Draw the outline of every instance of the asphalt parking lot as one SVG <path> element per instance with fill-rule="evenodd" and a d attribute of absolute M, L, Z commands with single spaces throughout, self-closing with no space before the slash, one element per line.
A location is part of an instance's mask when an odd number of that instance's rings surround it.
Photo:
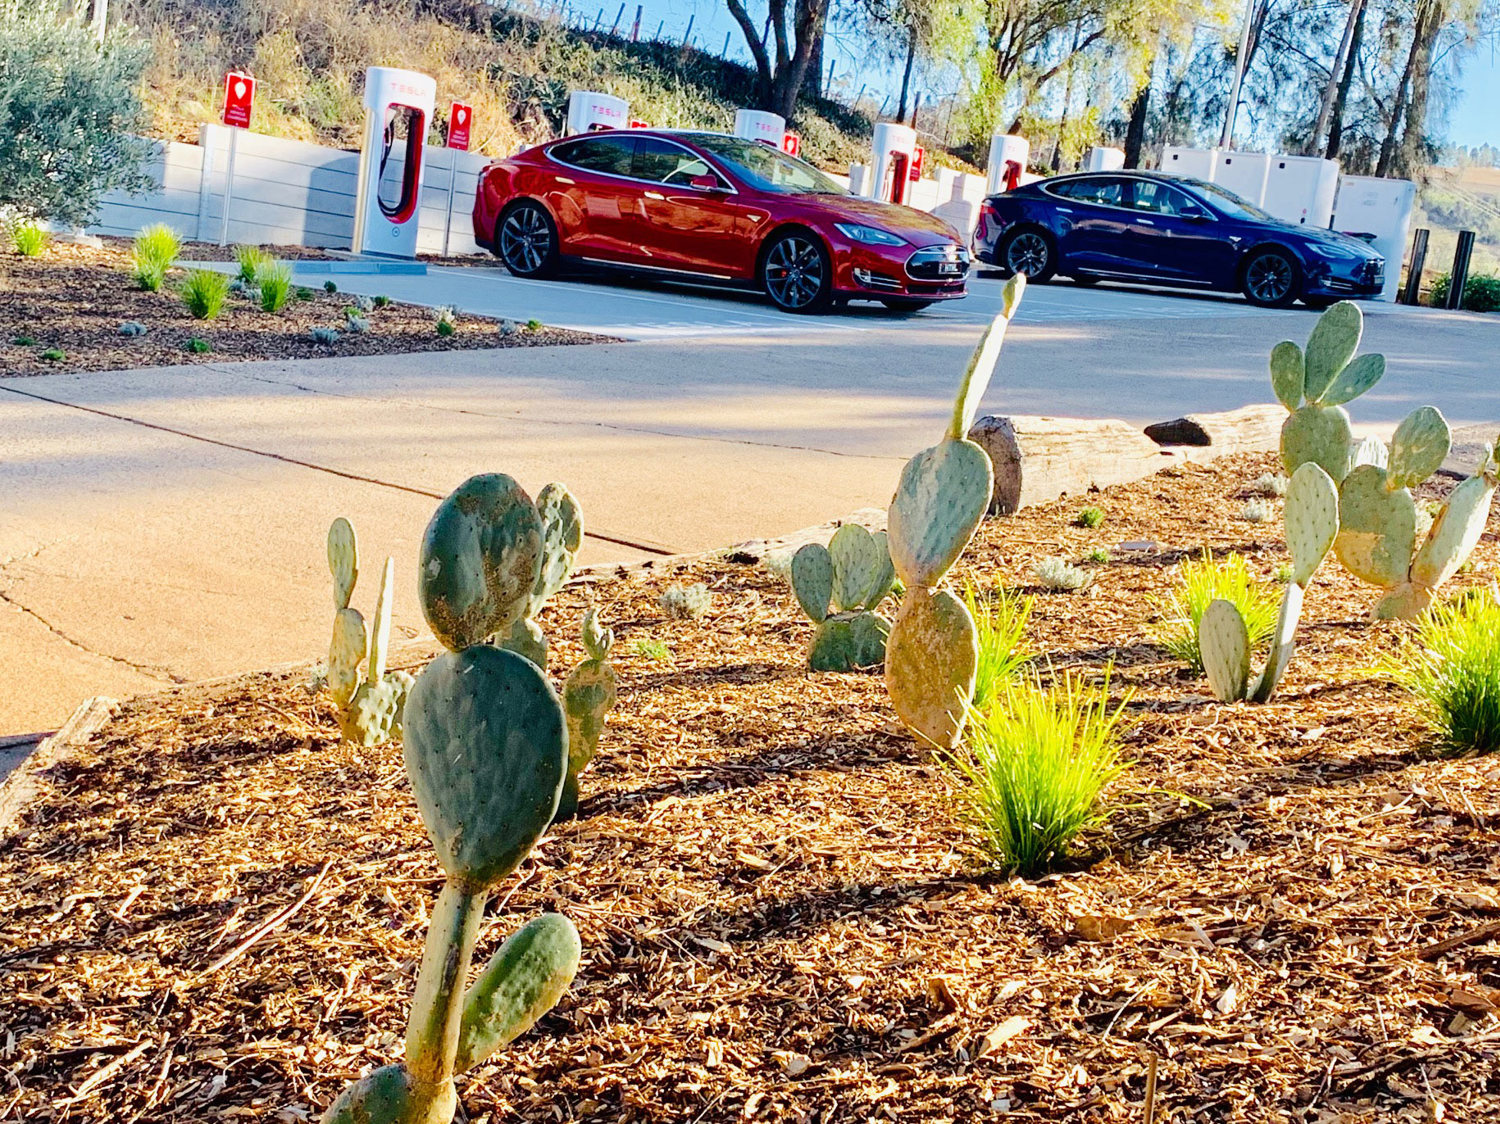
<path fill-rule="evenodd" d="M 424 634 L 410 589 L 418 539 L 437 498 L 476 471 L 507 471 L 533 490 L 556 478 L 579 495 L 591 532 L 585 562 L 631 560 L 782 534 L 887 501 L 904 459 L 940 434 L 962 366 L 999 301 L 1000 281 L 978 278 L 968 299 L 902 317 L 871 304 L 821 318 L 782 315 L 755 296 L 595 282 L 518 282 L 497 268 L 435 267 L 425 276 L 340 276 L 343 289 L 589 329 L 634 343 L 180 367 L 0 380 L 0 672 L 12 688 L 0 702 L 0 736 L 54 727 L 87 694 L 123 695 L 319 655 L 327 646 L 328 591 L 322 539 L 334 515 L 353 518 L 369 558 L 398 560 L 397 635 Z M 983 410 L 1151 421 L 1270 400 L 1265 357 L 1278 339 L 1305 338 L 1316 317 L 1306 310 L 1260 311 L 1239 301 L 1065 284 L 1030 288 Z M 1356 420 L 1388 427 L 1418 403 L 1434 402 L 1457 424 L 1500 420 L 1500 385 L 1495 369 L 1500 318 L 1371 305 L 1365 347 L 1387 353 L 1387 379 L 1355 406 Z"/>

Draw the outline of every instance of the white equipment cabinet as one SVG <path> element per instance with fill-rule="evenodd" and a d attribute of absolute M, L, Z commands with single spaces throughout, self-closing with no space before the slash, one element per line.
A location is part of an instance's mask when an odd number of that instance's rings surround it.
<path fill-rule="evenodd" d="M 1337 162 L 1316 157 L 1274 156 L 1268 158 L 1269 164 L 1264 193 L 1259 205 L 1274 216 L 1288 222 L 1316 227 L 1327 228 L 1333 220 L 1335 198 L 1338 192 L 1339 170 Z"/>
<path fill-rule="evenodd" d="M 1412 181 L 1345 175 L 1340 181 L 1333 223 L 1334 229 L 1349 234 L 1372 235 L 1371 244 L 1386 258 L 1385 285 L 1380 299 L 1393 302 L 1396 298 L 1413 214 L 1416 188 Z"/>

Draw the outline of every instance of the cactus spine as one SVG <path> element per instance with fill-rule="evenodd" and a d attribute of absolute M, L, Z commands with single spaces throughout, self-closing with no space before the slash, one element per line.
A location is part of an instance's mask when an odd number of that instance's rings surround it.
<path fill-rule="evenodd" d="M 323 1116 L 324 1124 L 449 1124 L 458 1106 L 454 1075 L 482 1062 L 548 1011 L 576 975 L 581 948 L 570 920 L 549 914 L 525 926 L 505 943 L 470 987 L 466 982 L 488 891 L 516 868 L 553 818 L 568 766 L 567 722 L 558 696 L 539 667 L 521 655 L 481 642 L 519 619 L 536 581 L 539 535 L 537 510 L 513 479 L 494 474 L 472 478 L 441 503 L 423 537 L 420 586 L 424 613 L 449 651 L 436 658 L 416 679 L 406 703 L 403 756 L 421 816 L 446 877 L 434 908 L 409 1020 L 404 1063 L 384 1067 L 353 1083 Z"/>
<path fill-rule="evenodd" d="M 798 604 L 818 626 L 809 649 L 809 665 L 815 671 L 849 671 L 883 664 L 887 641 L 891 626 L 888 620 L 874 611 L 891 592 L 896 575 L 890 555 L 888 535 L 884 531 L 872 533 L 858 524 L 846 524 L 833 535 L 828 545 L 808 542 L 793 555 L 790 578 Z"/>
<path fill-rule="evenodd" d="M 1270 655 L 1260 675 L 1251 678 L 1249 631 L 1237 608 L 1229 601 L 1215 600 L 1206 608 L 1199 626 L 1200 655 L 1213 692 L 1222 701 L 1249 700 L 1262 703 L 1270 699 L 1293 655 L 1296 631 L 1306 587 L 1333 544 L 1339 528 L 1339 491 L 1332 479 L 1317 462 L 1308 461 L 1294 471 L 1287 492 L 1285 510 L 1286 541 L 1292 557 L 1292 572 L 1284 593 Z"/>
<path fill-rule="evenodd" d="M 889 547 L 894 569 L 906 587 L 886 645 L 885 678 L 892 703 L 903 722 L 921 739 L 944 750 L 957 744 L 974 690 L 978 656 L 976 624 L 961 600 L 939 585 L 973 536 L 990 502 L 994 478 L 987 453 L 966 438 L 996 365 L 1006 330 L 1024 293 L 1025 275 L 1017 275 L 1005 286 L 1002 311 L 988 328 L 964 375 L 947 432 L 938 444 L 920 452 L 904 466 L 888 515 Z"/>
<path fill-rule="evenodd" d="M 569 759 L 567 771 L 557 813 L 558 820 L 576 815 L 579 797 L 578 776 L 590 764 L 596 753 L 607 715 L 616 703 L 618 686 L 616 674 L 607 660 L 614 641 L 613 630 L 599 627 L 594 609 L 586 611 L 582 627 L 583 642 L 587 657 L 569 675 L 563 690 L 563 702 L 567 717 Z"/>
<path fill-rule="evenodd" d="M 386 671 L 393 589 L 393 560 L 386 559 L 372 631 L 368 631 L 364 617 L 349 605 L 358 576 L 357 538 L 350 522 L 340 516 L 330 526 L 327 539 L 327 553 L 334 586 L 335 620 L 327 664 L 327 684 L 339 718 L 341 737 L 352 743 L 368 747 L 400 738 L 404 704 L 414 679 L 405 671 Z"/>

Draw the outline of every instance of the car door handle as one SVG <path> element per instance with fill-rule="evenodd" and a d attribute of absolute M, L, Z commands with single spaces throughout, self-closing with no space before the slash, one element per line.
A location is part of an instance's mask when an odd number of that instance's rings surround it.
<path fill-rule="evenodd" d="M 647 190 L 649 191 L 642 192 L 646 198 L 659 201 L 665 201 L 665 196 L 659 192 Z"/>
<path fill-rule="evenodd" d="M 1062 213 L 1066 213 L 1070 214 L 1073 213 L 1072 208 L 1068 207 L 1059 206 L 1057 210 Z"/>
<path fill-rule="evenodd" d="M 1137 220 L 1143 225 L 1149 226 L 1154 225 L 1154 221 L 1149 219 L 1141 218 Z"/>

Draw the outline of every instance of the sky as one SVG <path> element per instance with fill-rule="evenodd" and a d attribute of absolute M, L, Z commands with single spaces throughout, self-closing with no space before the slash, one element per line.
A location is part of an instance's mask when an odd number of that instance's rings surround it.
<path fill-rule="evenodd" d="M 1451 143 L 1472 148 L 1487 143 L 1500 147 L 1500 122 L 1495 109 L 1500 105 L 1500 48 L 1482 44 L 1467 61 L 1462 75 L 1463 95 L 1448 116 L 1447 140 Z"/>

